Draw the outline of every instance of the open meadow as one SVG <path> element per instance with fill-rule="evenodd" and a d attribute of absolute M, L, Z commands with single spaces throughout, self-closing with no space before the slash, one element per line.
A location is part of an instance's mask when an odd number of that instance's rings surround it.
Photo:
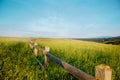
<path fill-rule="evenodd" d="M 64 39 L 58 39 L 40 38 L 36 38 L 35 41 L 36 42 L 38 43 L 40 47 L 44 49 L 45 46 L 49 46 L 50 48 L 50 53 L 54 55 L 72 65 L 80 69 L 89 74 L 94 76 L 95 74 L 95 66 L 99 65 L 100 64 L 105 64 L 109 65 L 112 69 L 112 80 L 120 80 L 120 45 L 100 44 L 102 43 L 91 42 L 78 40 Z M 33 54 L 33 51 L 28 44 L 28 40 L 29 42 L 30 38 L 9 38 L 1 37 L 0 40 L 0 80 L 77 80 L 72 75 L 60 67 L 52 61 L 50 61 L 50 64 L 47 72 L 44 72 L 46 71 L 40 69 L 40 67 L 37 62 Z M 40 60 L 40 62 L 44 64 L 44 57 L 43 57 L 40 52 L 39 55 L 38 59 Z"/>

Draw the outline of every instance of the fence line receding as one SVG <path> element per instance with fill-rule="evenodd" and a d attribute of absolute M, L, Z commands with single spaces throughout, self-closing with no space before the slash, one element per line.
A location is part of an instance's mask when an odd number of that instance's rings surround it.
<path fill-rule="evenodd" d="M 113 80 L 111 78 L 112 72 L 111 68 L 109 66 L 105 65 L 102 64 L 95 67 L 95 77 L 93 77 L 93 76 L 88 74 L 77 68 L 71 65 L 55 56 L 51 54 L 50 53 L 50 48 L 49 47 L 45 47 L 45 50 L 40 48 L 37 43 L 34 43 L 31 39 L 29 42 L 30 47 L 34 50 L 34 55 L 36 56 L 36 60 L 37 60 L 41 68 L 42 67 L 44 66 L 39 62 L 37 58 L 38 54 L 38 52 L 41 52 L 45 57 L 45 61 L 44 59 L 45 63 L 45 69 L 47 70 L 49 65 L 49 61 L 51 60 L 58 64 L 59 65 L 64 69 L 74 76 L 75 77 L 79 79 L 80 80 Z"/>

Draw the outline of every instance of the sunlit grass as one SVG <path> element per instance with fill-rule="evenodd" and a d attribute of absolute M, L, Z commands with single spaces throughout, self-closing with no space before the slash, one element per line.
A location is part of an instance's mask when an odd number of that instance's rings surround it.
<path fill-rule="evenodd" d="M 57 56 L 63 60 L 73 65 L 94 76 L 95 72 L 95 66 L 99 65 L 100 64 L 106 64 L 110 66 L 113 70 L 113 79 L 116 80 L 120 79 L 120 77 L 118 76 L 120 69 L 120 62 L 119 64 L 120 58 L 120 45 L 111 45 L 98 43 L 92 42 L 83 41 L 75 40 L 52 39 L 48 39 L 42 40 L 44 39 L 40 39 L 36 40 L 36 41 L 43 46 L 49 46 L 51 49 L 51 53 Z"/>
<path fill-rule="evenodd" d="M 42 47 L 44 50 L 44 46 L 49 46 L 51 50 L 50 53 L 69 63 L 86 72 L 94 76 L 95 72 L 95 66 L 99 65 L 100 64 L 106 64 L 110 66 L 113 70 L 113 76 L 112 74 L 113 80 L 119 80 L 120 78 L 120 62 L 119 64 L 120 58 L 120 45 L 111 45 L 103 44 L 92 42 L 82 41 L 76 40 L 58 39 L 36 39 L 35 42 L 37 42 L 41 48 Z M 45 75 L 45 71 L 40 69 L 40 68 L 35 59 L 33 55 L 33 51 L 30 48 L 27 41 L 31 39 L 19 38 L 0 38 L 0 69 L 2 66 L 2 68 L 0 71 L 0 79 L 6 79 L 16 80 L 14 79 L 23 80 L 48 80 L 46 79 L 53 80 L 71 80 L 75 79 L 72 75 L 67 72 L 52 61 L 50 61 L 50 64 L 47 72 Z M 44 64 L 44 56 L 43 56 L 39 54 L 40 56 L 37 58 L 42 62 L 40 63 Z M 4 60 L 4 65 L 2 65 L 2 63 Z"/>

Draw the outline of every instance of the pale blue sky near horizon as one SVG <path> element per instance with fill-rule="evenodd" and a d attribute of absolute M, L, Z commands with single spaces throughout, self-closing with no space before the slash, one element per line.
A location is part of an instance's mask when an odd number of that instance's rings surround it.
<path fill-rule="evenodd" d="M 120 36 L 120 0 L 0 0 L 0 36 L 19 37 L 40 37 L 59 38 L 86 38 L 104 36 Z"/>

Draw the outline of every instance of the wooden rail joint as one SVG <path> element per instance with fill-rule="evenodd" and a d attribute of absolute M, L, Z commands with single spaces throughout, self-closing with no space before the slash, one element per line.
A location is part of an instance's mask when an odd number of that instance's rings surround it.
<path fill-rule="evenodd" d="M 50 48 L 47 46 L 45 46 L 44 57 L 45 55 L 45 69 L 48 70 L 49 62 L 49 57 L 46 56 L 46 54 L 47 54 L 50 52 Z"/>
<path fill-rule="evenodd" d="M 38 49 L 35 48 L 35 46 L 39 46 L 38 45 L 37 43 L 34 43 L 34 55 L 37 57 L 38 57 Z"/>

